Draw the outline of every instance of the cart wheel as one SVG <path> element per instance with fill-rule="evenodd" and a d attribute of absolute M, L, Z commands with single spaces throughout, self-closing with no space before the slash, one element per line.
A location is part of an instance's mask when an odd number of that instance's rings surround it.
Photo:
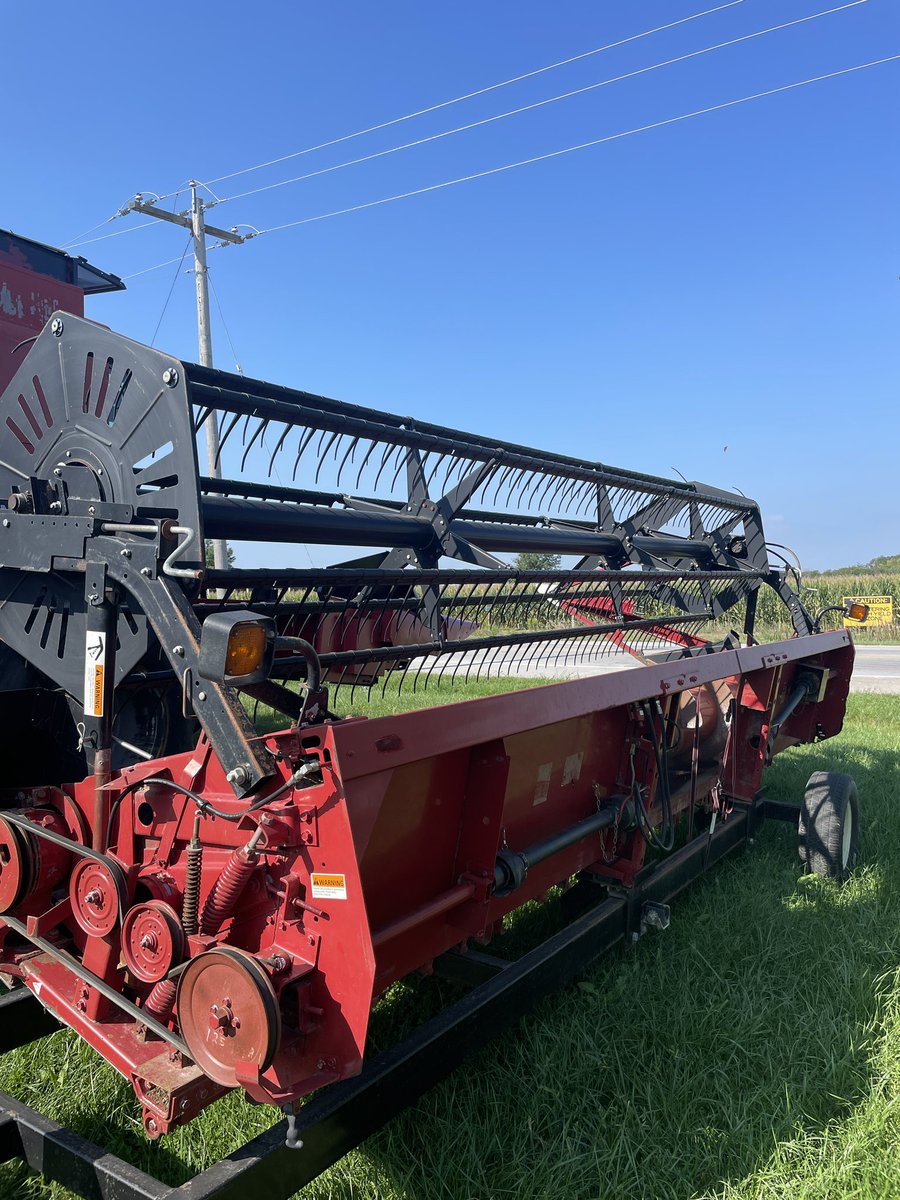
<path fill-rule="evenodd" d="M 816 772 L 809 779 L 801 807 L 798 827 L 800 859 L 805 871 L 843 882 L 853 870 L 857 862 L 859 842 L 859 805 L 856 784 L 850 775 L 832 772 Z"/>

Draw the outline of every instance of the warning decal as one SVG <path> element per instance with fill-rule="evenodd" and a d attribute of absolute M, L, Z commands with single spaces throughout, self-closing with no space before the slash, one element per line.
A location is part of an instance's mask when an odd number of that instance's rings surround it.
<path fill-rule="evenodd" d="M 103 715 L 104 678 L 106 663 L 106 634 L 102 632 L 88 632 L 86 644 L 84 688 L 84 715 L 91 717 L 99 717 Z"/>
<path fill-rule="evenodd" d="M 849 617 L 844 617 L 844 628 L 851 628 L 881 626 L 891 626 L 894 622 L 894 613 L 893 596 L 863 596 L 843 597 L 844 604 L 859 603 L 866 605 L 870 609 L 867 617 L 863 622 Z"/>
<path fill-rule="evenodd" d="M 550 762 L 539 765 L 538 769 L 537 780 L 534 793 L 533 806 L 536 806 L 545 802 L 548 798 L 553 767 L 553 763 Z"/>
<path fill-rule="evenodd" d="M 313 898 L 347 900 L 346 878 L 344 874 L 335 873 L 313 872 L 311 876 L 311 891 Z"/>

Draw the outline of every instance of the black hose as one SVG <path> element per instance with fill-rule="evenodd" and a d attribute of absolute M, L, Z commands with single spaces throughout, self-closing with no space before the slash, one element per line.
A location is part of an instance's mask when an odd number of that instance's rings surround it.
<path fill-rule="evenodd" d="M 205 798 L 172 780 L 156 777 L 147 777 L 136 781 L 126 786 L 112 804 L 107 824 L 106 845 L 111 843 L 113 820 L 123 800 L 129 795 L 142 787 L 153 784 L 163 786 L 184 795 L 193 801 L 204 814 L 210 814 L 227 821 L 237 822 L 250 813 L 266 806 L 279 798 L 296 784 L 293 773 L 290 778 L 273 792 L 266 795 L 240 811 L 232 813 L 216 808 Z"/>
<path fill-rule="evenodd" d="M 663 833 L 662 837 L 654 830 L 644 805 L 640 790 L 636 784 L 634 798 L 637 824 L 642 837 L 647 845 L 664 853 L 670 852 L 674 846 L 675 830 L 668 776 L 667 750 L 664 736 L 661 747 L 654 722 L 653 715 L 648 704 L 641 705 L 649 727 L 650 737 L 653 747 L 659 786 L 661 793 L 661 803 L 663 818 Z M 660 717 L 665 731 L 665 723 L 660 712 Z"/>
<path fill-rule="evenodd" d="M 318 655 L 311 643 L 299 637 L 283 636 L 278 636 L 276 640 L 276 649 L 286 648 L 296 650 L 305 661 L 307 669 L 306 684 L 310 691 L 320 691 L 322 674 Z"/>

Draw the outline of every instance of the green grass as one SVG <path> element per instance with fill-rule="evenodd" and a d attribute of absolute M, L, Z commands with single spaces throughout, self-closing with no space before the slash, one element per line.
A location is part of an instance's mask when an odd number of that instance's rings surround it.
<path fill-rule="evenodd" d="M 348 685 L 336 690 L 333 707 L 339 716 L 353 715 L 373 717 L 399 713 L 507 692 L 519 688 L 544 685 L 554 681 L 548 678 L 520 679 L 501 678 L 465 679 L 438 678 L 438 672 L 430 682 L 424 675 L 414 688 L 412 675 L 388 675 L 386 681 L 379 679 L 367 700 L 364 689 L 357 688 L 354 693 Z"/>
<path fill-rule="evenodd" d="M 900 697 L 854 695 L 842 737 L 782 755 L 768 774 L 770 795 L 795 800 L 814 769 L 846 770 L 858 779 L 863 809 L 862 866 L 844 888 L 798 874 L 794 831 L 778 822 L 765 827 L 752 850 L 728 860 L 675 901 L 671 929 L 606 956 L 577 985 L 554 996 L 305 1191 L 317 1200 L 430 1200 L 464 1198 L 625 1200 L 875 1198 L 900 1197 L 900 823 L 897 819 Z M 145 1143 L 129 1087 L 69 1033 L 62 1032 L 1 1060 L 0 1086 L 173 1184 L 183 1180 L 269 1124 L 272 1112 L 231 1096 L 156 1146 Z M 399 983 L 373 1016 L 373 1040 L 377 1047 L 455 993 L 447 985 L 429 979 Z M 67 1195 L 29 1178 L 20 1166 L 0 1167 L 0 1196 L 26 1198 Z M 527 913 L 513 933 L 520 938 L 529 922 Z"/>

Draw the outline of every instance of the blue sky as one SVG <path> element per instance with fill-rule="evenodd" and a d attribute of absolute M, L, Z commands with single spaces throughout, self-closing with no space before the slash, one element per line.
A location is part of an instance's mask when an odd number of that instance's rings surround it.
<path fill-rule="evenodd" d="M 736 487 L 760 500 L 770 539 L 794 546 L 807 567 L 830 567 L 900 550 L 900 504 L 897 499 L 900 164 L 897 132 L 900 62 L 894 62 L 460 185 L 272 234 L 210 255 L 211 276 L 245 373 L 614 464 Z M 55 7 L 51 24 L 38 4 L 7 10 L 6 109 L 2 226 L 59 245 L 109 216 L 137 190 L 167 193 L 192 176 L 205 181 L 393 118 L 714 6 L 714 0 L 596 3 L 310 4 L 116 5 L 98 2 Z M 900 52 L 900 9 L 894 0 L 868 0 L 849 9 L 454 136 L 214 208 L 209 221 L 267 228 L 499 166 Z M 335 164 L 832 7 L 828 0 L 744 0 L 710 15 L 411 121 L 212 186 L 223 197 Z M 177 356 L 197 358 L 192 276 L 169 266 L 134 277 L 127 293 L 93 300 L 88 314 L 137 340 L 150 341 L 174 278 L 176 282 L 156 343 Z M 125 276 L 179 255 L 185 242 L 175 227 L 160 224 L 78 247 L 97 265 Z M 214 326 L 216 363 L 231 370 L 235 360 L 217 311 Z M 131 216 L 96 230 L 91 238 L 140 224 Z"/>

